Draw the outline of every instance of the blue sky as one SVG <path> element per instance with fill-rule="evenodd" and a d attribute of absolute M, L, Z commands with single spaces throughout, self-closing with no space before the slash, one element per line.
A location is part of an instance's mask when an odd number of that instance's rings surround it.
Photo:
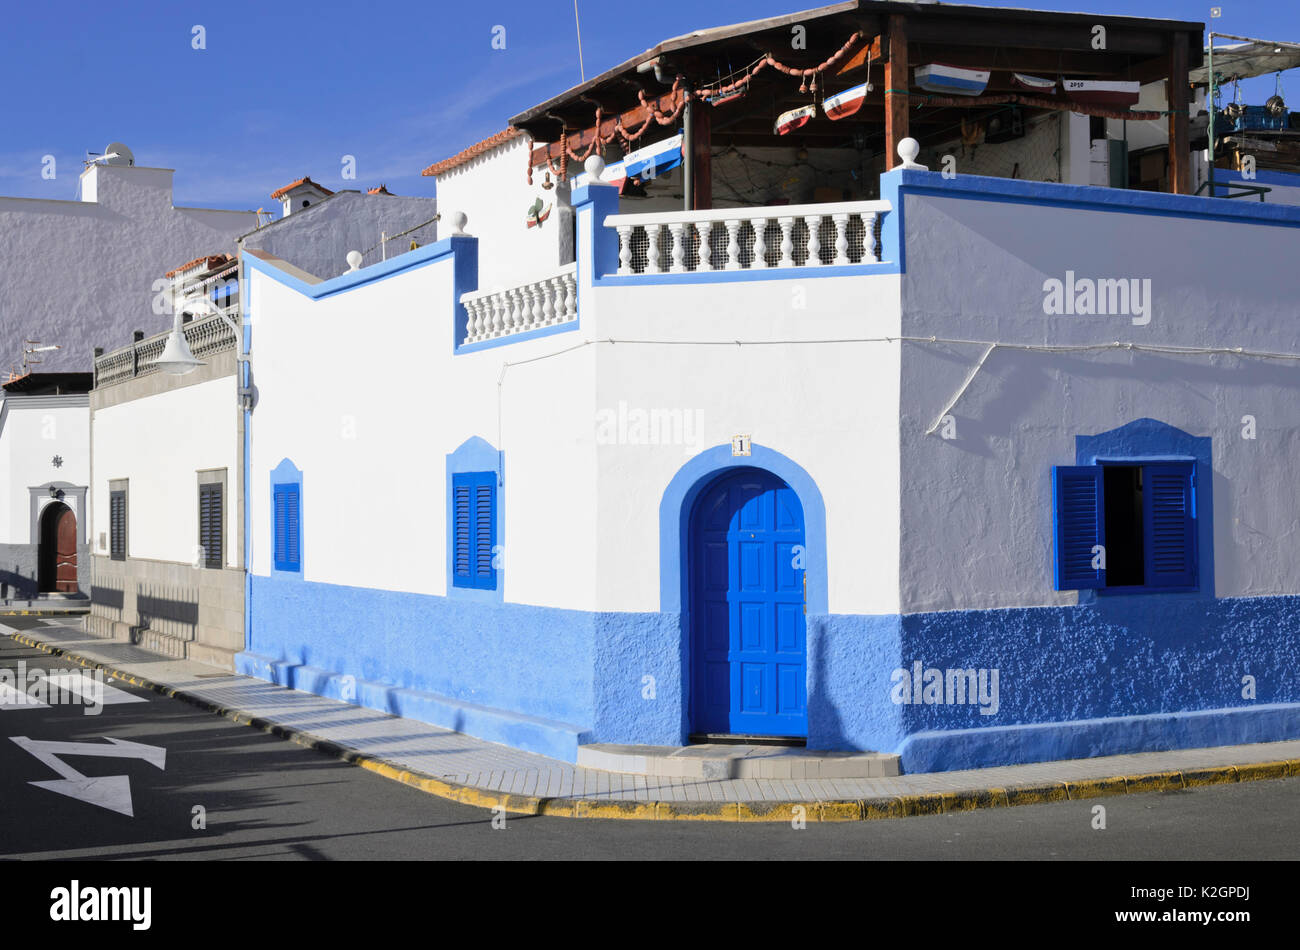
<path fill-rule="evenodd" d="M 133 0 L 127 3 L 6 4 L 0 51 L 0 88 L 7 92 L 0 141 L 0 195 L 72 199 L 86 150 L 99 151 L 114 139 L 130 145 L 140 164 L 176 168 L 176 203 L 236 208 L 275 207 L 269 192 L 307 173 L 327 187 L 369 187 L 383 182 L 398 194 L 433 195 L 433 181 L 418 177 L 421 168 L 503 128 L 510 117 L 580 81 L 572 0 L 497 0 L 467 4 L 404 0 L 371 4 L 227 0 L 221 4 Z M 698 29 L 812 8 L 816 0 L 749 0 L 703 4 L 695 0 L 620 3 L 579 1 L 586 75 L 592 76 L 667 38 Z M 1193 0 L 1006 0 L 982 4 L 1164 17 L 1207 22 L 1223 32 L 1300 41 L 1300 3 L 1295 0 L 1221 0 L 1222 18 L 1210 21 L 1208 2 Z M 1255 80 L 1246 98 L 1259 102 L 1272 91 L 1272 78 Z M 356 156 L 357 179 L 344 182 L 341 177 L 344 155 Z M 42 157 L 55 155 L 57 178 L 42 179 Z M 506 29 L 504 50 L 492 49 L 492 30 L 499 25 Z M 206 50 L 191 48 L 195 25 L 205 27 Z M 1299 71 L 1287 96 L 1300 106 Z"/>

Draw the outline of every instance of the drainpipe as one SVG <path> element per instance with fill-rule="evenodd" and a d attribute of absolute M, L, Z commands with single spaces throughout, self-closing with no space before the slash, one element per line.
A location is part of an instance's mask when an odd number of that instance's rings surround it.
<path fill-rule="evenodd" d="M 1215 80 L 1213 60 L 1215 32 L 1209 32 L 1208 37 L 1207 93 L 1208 115 L 1207 138 L 1209 197 L 1216 197 L 1215 174 L 1215 111 L 1214 102 Z"/>
<path fill-rule="evenodd" d="M 688 91 L 683 113 L 683 168 L 684 210 L 688 212 L 694 210 L 694 179 L 695 175 L 694 156 L 693 103 L 692 94 Z"/>

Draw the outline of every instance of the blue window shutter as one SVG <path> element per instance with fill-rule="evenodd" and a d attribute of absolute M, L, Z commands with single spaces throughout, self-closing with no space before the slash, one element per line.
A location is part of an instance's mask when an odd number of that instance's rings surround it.
<path fill-rule="evenodd" d="M 456 476 L 454 487 L 454 576 L 461 586 L 469 586 L 468 582 L 472 575 L 471 560 L 471 489 L 462 476 Z"/>
<path fill-rule="evenodd" d="M 454 473 L 452 486 L 453 498 L 453 586 L 490 590 L 496 588 L 496 572 L 492 565 L 493 551 L 496 535 L 496 474 L 492 472 Z"/>
<path fill-rule="evenodd" d="M 300 488 L 297 484 L 287 485 L 285 537 L 286 541 L 286 562 L 289 570 L 297 571 L 301 569 L 300 526 Z"/>
<path fill-rule="evenodd" d="M 474 556 L 474 576 L 478 586 L 487 589 L 495 589 L 495 571 L 492 566 L 493 555 L 492 551 L 495 527 L 495 485 L 490 483 L 475 485 Z"/>
<path fill-rule="evenodd" d="M 286 542 L 285 538 L 286 518 L 285 506 L 286 498 L 286 493 L 283 486 L 275 486 L 274 493 L 274 560 L 276 569 L 283 570 L 286 558 Z"/>
<path fill-rule="evenodd" d="M 1104 509 L 1102 468 L 1098 466 L 1053 466 L 1053 485 L 1055 556 L 1055 590 L 1097 589 L 1105 587 L 1105 571 L 1093 568 L 1094 546 L 1104 545 Z"/>
<path fill-rule="evenodd" d="M 297 483 L 276 484 L 273 491 L 274 525 L 274 564 L 276 570 L 287 571 L 299 571 L 301 567 L 300 536 L 300 491 Z"/>
<path fill-rule="evenodd" d="M 1145 586 L 1150 588 L 1197 587 L 1196 517 L 1194 463 L 1152 463 L 1143 467 L 1145 565 Z"/>

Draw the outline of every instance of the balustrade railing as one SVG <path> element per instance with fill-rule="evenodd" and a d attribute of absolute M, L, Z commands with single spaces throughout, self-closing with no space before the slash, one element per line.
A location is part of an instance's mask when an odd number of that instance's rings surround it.
<path fill-rule="evenodd" d="M 169 331 L 95 358 L 95 387 L 99 388 L 125 380 L 151 374 L 157 371 L 156 363 L 163 351 Z M 183 333 L 192 353 L 198 360 L 236 346 L 237 336 L 219 314 L 204 315 L 183 325 Z M 232 315 L 237 324 L 241 321 L 237 313 Z"/>
<path fill-rule="evenodd" d="M 604 223 L 619 232 L 619 275 L 630 275 L 798 267 L 828 267 L 880 261 L 879 232 L 881 217 L 891 209 L 889 201 L 867 201 L 846 203 L 758 207 L 608 216 Z"/>
<path fill-rule="evenodd" d="M 577 320 L 577 296 L 576 265 L 571 263 L 550 275 L 519 286 L 505 289 L 473 292 L 462 295 L 461 300 L 467 311 L 466 334 L 461 344 L 471 344 L 571 322 Z"/>

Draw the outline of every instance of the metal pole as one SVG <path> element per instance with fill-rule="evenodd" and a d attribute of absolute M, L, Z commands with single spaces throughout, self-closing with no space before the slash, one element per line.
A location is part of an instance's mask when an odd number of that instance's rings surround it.
<path fill-rule="evenodd" d="M 694 210 L 694 144 L 692 97 L 688 93 L 683 112 L 683 168 L 684 210 L 689 211 Z"/>
<path fill-rule="evenodd" d="M 1207 73 L 1208 77 L 1208 124 L 1207 128 L 1208 140 L 1208 180 L 1210 197 L 1216 197 L 1215 172 L 1215 143 L 1214 139 L 1215 125 L 1215 109 L 1214 105 L 1215 77 L 1213 62 L 1213 41 L 1216 34 L 1212 31 L 1208 35 L 1209 40 Z"/>

